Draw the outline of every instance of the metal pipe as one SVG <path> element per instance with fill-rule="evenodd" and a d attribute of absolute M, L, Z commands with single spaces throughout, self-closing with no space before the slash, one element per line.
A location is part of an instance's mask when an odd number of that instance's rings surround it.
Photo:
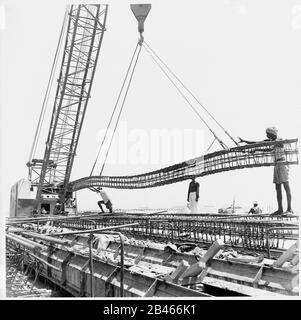
<path fill-rule="evenodd" d="M 59 217 L 57 216 L 39 217 L 20 218 L 13 218 L 6 221 L 6 224 L 14 224 L 27 223 L 31 223 L 41 221 L 63 220 L 78 219 L 85 217 L 85 218 L 92 217 L 96 217 L 99 215 L 96 213 L 95 214 L 76 216 L 63 216 Z"/>
<path fill-rule="evenodd" d="M 102 232 L 100 233 L 109 234 L 115 234 L 119 236 L 121 245 L 121 259 L 120 264 L 121 262 L 121 266 L 120 271 L 121 269 L 120 278 L 120 296 L 123 297 L 124 295 L 124 239 L 122 233 L 114 231 L 110 231 L 106 232 Z"/>
<path fill-rule="evenodd" d="M 90 281 L 91 297 L 94 297 L 94 278 L 93 261 L 92 247 L 93 239 L 93 233 L 90 233 L 89 238 L 89 247 L 90 265 Z"/>
<path fill-rule="evenodd" d="M 124 295 L 124 242 L 123 235 L 121 233 L 117 232 L 118 236 L 119 235 L 121 243 L 121 267 L 120 284 L 120 296 L 123 297 Z"/>
<path fill-rule="evenodd" d="M 31 249 L 35 250 L 36 249 L 45 250 L 47 247 L 38 243 L 35 242 L 25 238 L 14 234 L 15 235 L 11 235 L 7 234 L 6 236 L 10 239 L 23 244 L 24 246 L 28 245 L 30 245 L 26 247 L 30 248 L 31 246 Z"/>
<path fill-rule="evenodd" d="M 69 232 L 57 233 L 53 233 L 52 236 L 68 235 L 79 234 L 89 233 L 93 232 L 94 233 L 100 233 L 104 231 L 121 228 L 127 227 L 134 226 L 138 225 L 140 223 L 132 223 L 130 224 L 119 225 L 108 227 L 107 227 L 99 229 L 92 229 L 84 230 Z"/>
<path fill-rule="evenodd" d="M 29 255 L 36 259 L 40 261 L 47 266 L 48 266 L 56 270 L 57 271 L 61 272 L 62 270 L 59 268 L 49 263 L 43 259 L 39 257 L 32 253 L 29 253 Z"/>
<path fill-rule="evenodd" d="M 72 242 L 69 240 L 63 240 L 51 237 L 52 236 L 42 235 L 44 234 L 39 234 L 32 232 L 23 231 L 22 234 L 27 235 L 31 237 L 47 241 L 58 244 L 64 245 L 68 245 Z"/>
<path fill-rule="evenodd" d="M 270 230 L 268 228 L 266 231 L 266 240 L 267 254 L 268 259 L 270 259 L 270 251 L 269 238 L 269 234 Z"/>
<path fill-rule="evenodd" d="M 120 296 L 123 297 L 124 295 L 124 240 L 123 236 L 120 232 L 110 231 L 104 231 L 98 233 L 109 234 L 114 234 L 119 236 L 121 245 L 121 257 L 120 261 L 121 265 L 120 271 L 121 269 L 120 278 Z M 90 232 L 89 241 L 89 246 L 90 266 L 90 279 L 91 293 L 91 297 L 94 297 L 94 285 L 93 272 L 94 274 L 93 265 L 93 255 L 92 250 L 93 236 L 93 232 Z"/>
<path fill-rule="evenodd" d="M 14 237 L 22 241 L 26 242 L 35 246 L 42 250 L 48 249 L 47 248 L 47 246 L 40 244 L 34 241 L 28 239 L 24 237 L 14 234 L 13 237 Z"/>
<path fill-rule="evenodd" d="M 7 234 L 6 233 L 6 238 L 15 242 L 22 245 L 23 246 L 29 249 L 34 250 L 37 248 L 37 247 L 25 241 L 15 238 L 15 236 Z"/>

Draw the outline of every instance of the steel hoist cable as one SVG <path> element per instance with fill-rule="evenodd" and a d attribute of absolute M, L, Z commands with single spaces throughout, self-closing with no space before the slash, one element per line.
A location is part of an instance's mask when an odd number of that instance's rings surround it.
<path fill-rule="evenodd" d="M 143 46 L 144 49 L 148 52 L 150 56 L 164 74 L 170 81 L 174 86 L 179 93 L 184 99 L 191 108 L 199 118 L 205 125 L 208 129 L 213 135 L 215 139 L 219 142 L 223 149 L 228 149 L 228 147 L 226 145 L 217 135 L 211 128 L 198 111 L 187 98 L 181 90 L 166 71 L 155 58 L 153 54 L 151 52 L 147 47 Z"/>
<path fill-rule="evenodd" d="M 112 113 L 106 129 L 105 134 L 100 145 L 97 155 L 91 170 L 90 175 L 91 176 L 92 176 L 101 151 L 105 140 L 106 140 L 107 135 L 112 122 L 114 116 L 118 106 L 119 101 L 125 85 L 128 78 L 128 75 L 131 69 L 132 64 L 138 48 L 139 43 L 137 43 L 133 54 L 131 58 L 130 63 L 129 65 L 121 88 Z"/>
<path fill-rule="evenodd" d="M 140 39 L 136 46 L 133 54 L 123 82 L 117 98 L 114 108 L 107 126 L 104 136 L 102 140 L 95 160 L 90 173 L 90 176 L 92 176 L 101 151 L 103 150 L 103 146 L 108 136 L 108 131 L 112 124 L 113 119 L 118 107 L 120 99 L 123 93 L 124 95 L 114 127 L 113 132 L 110 139 L 109 145 L 106 151 L 104 160 L 100 171 L 100 175 L 102 175 L 106 162 L 112 143 L 122 112 L 124 108 L 125 102 L 131 83 L 136 67 L 141 50 L 142 44 Z M 125 89 L 125 94 L 124 91 Z"/>
<path fill-rule="evenodd" d="M 205 111 L 214 121 L 224 132 L 235 144 L 235 145 L 239 146 L 238 142 L 237 142 L 221 124 L 209 111 L 189 89 L 173 71 L 168 66 L 158 55 L 145 40 L 144 45 L 145 45 L 144 48 L 146 48 L 147 47 L 152 53 L 160 62 L 170 73 L 182 86 L 193 98 Z"/>
<path fill-rule="evenodd" d="M 113 139 L 122 113 L 125 103 L 126 98 L 130 87 L 131 83 L 136 67 L 141 50 L 142 46 L 141 42 L 139 40 L 138 45 L 139 43 L 139 48 L 138 53 L 136 57 L 132 71 L 130 77 L 122 103 L 118 116 L 111 138 L 109 146 L 107 150 L 103 164 L 99 175 L 101 176 L 104 169 L 109 151 L 112 144 Z"/>

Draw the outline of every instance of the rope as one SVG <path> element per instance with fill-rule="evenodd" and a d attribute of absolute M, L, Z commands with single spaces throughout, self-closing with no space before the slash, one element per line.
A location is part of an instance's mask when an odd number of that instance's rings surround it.
<path fill-rule="evenodd" d="M 213 135 L 215 139 L 219 142 L 223 149 L 227 149 L 228 148 L 224 142 L 220 139 L 207 123 L 196 109 L 182 92 L 180 89 L 168 74 L 162 67 L 154 57 L 153 55 L 147 47 L 143 46 L 143 47 L 149 54 L 153 60 L 158 66 L 161 70 L 174 86 L 179 93 L 185 100 L 195 113 L 201 120 L 206 126 L 208 129 Z"/>
<path fill-rule="evenodd" d="M 176 75 L 167 65 L 156 53 L 150 46 L 146 41 L 144 43 L 148 48 L 156 57 L 166 68 L 179 82 L 183 87 L 186 91 L 187 90 L 190 94 L 195 100 L 207 113 L 215 122 L 236 145 L 239 146 L 238 142 L 234 140 L 234 139 L 221 124 L 221 123 L 216 120 L 215 118 L 209 111 L 197 98 L 185 85 Z"/>
<path fill-rule="evenodd" d="M 116 110 L 122 93 L 124 86 L 128 77 L 129 72 L 131 68 L 132 63 L 134 58 L 135 57 L 138 46 L 139 43 L 137 43 L 136 47 L 132 56 L 129 66 L 127 70 L 126 75 L 124 80 L 120 91 L 116 102 L 112 113 L 108 124 L 106 129 L 105 134 L 102 141 L 100 146 L 94 163 L 92 167 L 90 174 L 91 177 L 93 173 L 97 162 L 105 140 L 107 136 L 108 131 L 110 126 Z"/>
<path fill-rule="evenodd" d="M 69 6 L 67 6 L 64 16 L 62 28 L 61 29 L 57 47 L 56 50 L 55 55 L 52 66 L 50 75 L 47 86 L 46 92 L 43 101 L 38 123 L 35 134 L 34 139 L 29 156 L 29 158 L 28 163 L 32 160 L 35 155 L 38 142 L 40 135 L 41 129 L 44 119 L 50 92 L 52 87 L 53 81 L 54 72 L 56 69 L 59 54 L 62 42 L 63 34 L 64 32 L 67 19 L 67 14 Z"/>
<path fill-rule="evenodd" d="M 206 152 L 207 153 L 213 145 L 216 140 L 215 138 L 207 149 Z"/>
<path fill-rule="evenodd" d="M 123 100 L 121 108 L 119 112 L 118 116 L 114 129 L 113 133 L 111 137 L 110 143 L 106 153 L 104 161 L 100 172 L 100 176 L 102 175 L 109 151 L 111 146 L 116 129 L 119 122 L 120 117 L 123 109 L 128 92 L 136 67 L 139 56 L 141 51 L 142 45 L 139 39 L 138 45 L 139 43 L 140 47 L 134 64 L 127 88 Z"/>

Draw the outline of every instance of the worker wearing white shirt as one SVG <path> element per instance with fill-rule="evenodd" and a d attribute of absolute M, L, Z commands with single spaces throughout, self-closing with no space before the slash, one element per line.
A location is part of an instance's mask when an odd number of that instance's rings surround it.
<path fill-rule="evenodd" d="M 102 190 L 103 189 L 99 187 L 98 190 L 99 193 L 102 199 L 102 200 L 97 202 L 103 214 L 104 212 L 104 211 L 102 207 L 102 204 L 104 204 L 111 214 L 113 211 L 113 209 L 111 201 L 106 192 Z"/>
<path fill-rule="evenodd" d="M 190 209 L 191 213 L 199 213 L 198 207 L 199 193 L 199 183 L 195 181 L 195 177 L 192 177 L 192 180 L 189 185 L 188 194 L 187 198 L 188 208 Z"/>
<path fill-rule="evenodd" d="M 261 214 L 262 212 L 262 211 L 258 205 L 258 203 L 256 202 L 254 202 L 253 207 L 249 210 L 248 214 Z"/>

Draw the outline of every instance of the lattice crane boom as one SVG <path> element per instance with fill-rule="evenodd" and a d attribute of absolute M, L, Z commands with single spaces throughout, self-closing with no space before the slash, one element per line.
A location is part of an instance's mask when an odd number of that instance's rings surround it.
<path fill-rule="evenodd" d="M 51 121 L 45 148 L 44 156 L 42 161 L 33 160 L 30 165 L 30 169 L 36 174 L 36 178 L 32 178 L 32 184 L 37 186 L 36 203 L 36 209 L 41 204 L 41 194 L 58 193 L 60 197 L 60 202 L 63 204 L 67 196 L 67 192 L 66 187 L 69 181 L 81 131 L 86 111 L 98 58 L 105 29 L 108 5 L 71 5 L 69 12 L 69 17 L 61 66 L 55 98 Z"/>

